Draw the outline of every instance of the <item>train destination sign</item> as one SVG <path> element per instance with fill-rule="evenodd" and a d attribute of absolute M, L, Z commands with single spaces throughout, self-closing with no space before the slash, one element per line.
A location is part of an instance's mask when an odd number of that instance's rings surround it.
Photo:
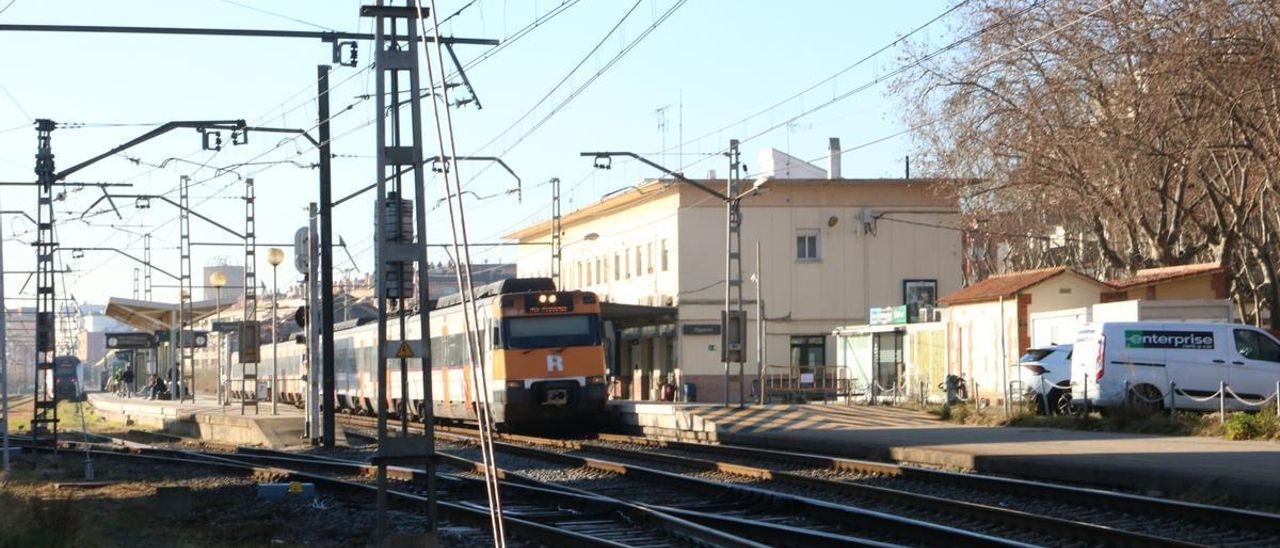
<path fill-rule="evenodd" d="M 547 294 L 529 295 L 525 297 L 525 309 L 526 313 L 534 314 L 543 313 L 564 313 L 574 311 L 573 295 L 570 293 L 545 293 Z"/>

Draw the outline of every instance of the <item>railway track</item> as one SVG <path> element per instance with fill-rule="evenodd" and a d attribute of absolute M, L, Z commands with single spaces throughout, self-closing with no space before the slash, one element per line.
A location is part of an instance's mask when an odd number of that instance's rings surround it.
<path fill-rule="evenodd" d="M 1058 544 L 1148 546 L 1208 545 L 1267 546 L 1280 542 L 1280 515 L 1037 482 L 948 472 L 858 460 L 730 446 L 657 441 L 634 437 L 602 434 L 593 440 L 567 440 L 503 434 L 497 450 L 526 456 L 555 453 L 589 468 L 594 460 L 602 457 L 617 465 L 642 464 L 660 472 L 729 484 L 746 485 L 769 493 L 811 498 L 834 504 L 866 508 L 1001 538 L 1033 543 Z M 474 436 L 472 431 L 438 426 L 441 437 Z M 352 423 L 368 423 L 351 416 Z"/>
<path fill-rule="evenodd" d="M 583 451 L 610 454 L 624 452 L 661 460 L 704 461 L 769 470 L 775 481 L 805 488 L 828 488 L 849 494 L 849 486 L 859 486 L 852 494 L 860 494 L 891 502 L 929 497 L 990 508 L 1005 508 L 1050 518 L 1044 524 L 1053 528 L 1052 519 L 1090 524 L 1105 531 L 1122 531 L 1135 535 L 1125 543 L 1149 540 L 1207 545 L 1270 546 L 1280 542 L 1280 515 L 1041 482 L 959 473 L 831 457 L 752 448 L 643 440 L 620 436 L 603 436 L 601 440 L 579 444 Z M 1089 529 L 1076 527 L 1078 533 L 1089 535 Z"/>
<path fill-rule="evenodd" d="M 503 474 L 502 491 L 511 499 L 503 510 L 508 532 L 523 540 L 551 546 L 660 546 L 682 545 L 748 547 L 767 546 L 751 539 L 768 539 L 781 546 L 799 539 L 825 546 L 844 545 L 880 546 L 884 544 L 771 525 L 720 519 L 724 527 L 703 526 L 689 518 L 713 520 L 717 517 L 690 513 L 678 515 L 590 493 L 551 489 L 536 480 L 507 472 Z M 286 453 L 241 447 L 234 453 L 183 450 L 149 446 L 135 442 L 94 435 L 91 442 L 64 442 L 61 448 L 78 451 L 87 449 L 96 458 L 132 458 L 212 467 L 228 471 L 247 473 L 267 479 L 311 482 L 329 490 L 367 496 L 373 492 L 372 478 L 377 468 L 367 463 L 321 456 Z M 482 482 L 475 476 L 479 463 L 442 454 L 441 461 L 461 474 L 438 477 L 441 516 L 465 523 L 486 535 L 489 515 Z M 425 499 L 421 492 L 425 484 L 425 471 L 390 466 L 389 477 L 400 482 L 389 493 L 393 500 L 412 505 L 420 512 Z M 51 451 L 53 447 L 43 446 L 32 449 Z M 745 533 L 742 537 L 727 530 Z"/>
<path fill-rule="evenodd" d="M 64 449 L 86 450 L 96 459 L 122 458 L 210 468 L 229 473 L 245 474 L 269 481 L 294 481 L 309 482 L 328 492 L 363 498 L 370 503 L 377 488 L 366 477 L 374 468 L 364 463 L 343 463 L 337 460 L 293 455 L 268 459 L 264 456 L 154 448 L 125 447 L 114 442 L 102 443 L 67 442 L 59 445 Z M 629 545 L 566 529 L 553 527 L 517 516 L 509 516 L 505 521 L 508 533 L 523 542 L 514 545 L 555 546 L 590 546 L 613 547 Z M 445 501 L 438 505 L 441 515 L 441 528 L 457 529 L 460 524 L 471 530 L 471 537 L 488 537 L 489 514 L 487 508 L 478 508 L 471 504 Z M 388 491 L 391 503 L 419 513 L 428 499 L 409 490 L 395 489 Z M 445 478 L 449 483 L 441 486 L 443 492 L 450 493 L 449 488 L 465 493 L 465 480 Z M 401 468 L 394 476 L 404 480 L 413 479 L 413 472 Z M 30 445 L 29 450 L 51 452 L 55 448 L 45 445 Z M 752 543 L 739 544 L 724 542 L 724 546 L 758 546 Z"/>
<path fill-rule="evenodd" d="M 830 544 L 845 545 L 879 543 L 919 545 L 942 542 L 990 546 L 1018 546 L 1024 542 L 865 508 L 832 502 L 798 494 L 777 492 L 719 478 L 698 478 L 640 465 L 571 455 L 559 451 L 498 442 L 498 465 L 505 470 L 522 470 L 551 489 L 578 491 L 639 504 L 665 513 L 679 515 L 712 527 L 726 527 L 743 523 L 771 524 L 782 527 L 782 534 L 766 537 L 756 535 L 751 538 L 770 538 L 787 545 Z M 439 438 L 453 442 L 471 440 L 452 429 L 438 433 Z M 823 537 L 806 541 L 798 532 L 813 532 Z M 478 455 L 477 448 L 461 452 L 441 449 L 444 453 Z"/>

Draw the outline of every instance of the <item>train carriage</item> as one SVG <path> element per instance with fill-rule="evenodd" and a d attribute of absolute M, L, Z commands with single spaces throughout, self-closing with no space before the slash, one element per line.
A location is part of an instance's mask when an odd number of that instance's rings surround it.
<path fill-rule="evenodd" d="M 604 347 L 601 334 L 600 303 L 594 293 L 579 291 L 557 291 L 550 278 L 507 279 L 475 290 L 480 349 L 484 356 L 486 379 L 495 422 L 508 428 L 558 425 L 591 418 L 603 409 L 606 398 Z M 462 300 L 457 294 L 441 298 L 429 312 L 432 388 L 433 412 L 438 419 L 476 421 L 475 387 L 467 344 Z M 345 413 L 372 414 L 376 411 L 376 323 L 335 330 L 335 385 L 338 409 Z M 399 360 L 392 358 L 387 363 L 388 410 L 421 418 L 424 408 L 421 359 L 407 358 L 407 394 L 402 382 Z M 281 399 L 300 406 L 305 389 L 301 376 L 303 346 L 283 343 L 279 345 Z M 272 367 L 270 348 L 262 348 L 259 379 L 269 378 Z M 407 339 L 421 340 L 417 315 L 406 317 Z M 399 340 L 399 322 L 394 316 L 388 317 L 388 340 Z M 233 377 L 239 377 L 240 366 L 233 367 Z M 239 387 L 239 380 L 232 380 L 232 389 Z"/>

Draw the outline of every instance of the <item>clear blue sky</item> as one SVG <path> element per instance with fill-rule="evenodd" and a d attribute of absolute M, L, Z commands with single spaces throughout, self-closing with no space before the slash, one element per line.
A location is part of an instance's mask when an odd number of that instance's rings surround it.
<path fill-rule="evenodd" d="M 657 174 L 634 163 L 616 162 L 613 171 L 594 170 L 579 151 L 605 149 L 651 153 L 657 161 L 701 177 L 710 169 L 725 173 L 724 159 L 696 155 L 721 150 L 731 138 L 747 139 L 898 67 L 900 51 L 892 49 L 798 98 L 745 121 L 738 122 L 826 78 L 945 11 L 950 2 L 927 0 L 905 2 L 690 0 L 554 117 L 512 149 L 513 143 L 671 7 L 677 0 L 646 0 L 559 91 L 511 131 L 482 149 L 536 102 L 596 45 L 634 4 L 627 0 L 581 0 L 468 72 L 485 109 L 466 107 L 454 112 L 460 154 L 502 155 L 524 180 L 523 204 L 509 197 L 467 202 L 472 241 L 496 241 L 502 232 L 549 216 L 550 188 L 538 184 L 554 176 L 564 180 L 565 212 L 589 204 L 605 193 Z M 309 128 L 315 124 L 314 83 L 316 64 L 329 62 L 329 46 L 316 40 L 3 32 L 0 43 L 0 181 L 33 181 L 34 130 L 25 125 L 32 117 L 93 124 L 151 124 L 174 120 L 247 119 L 251 124 Z M 17 0 L 0 15 L 0 25 L 17 23 L 292 29 L 370 30 L 357 15 L 358 1 L 210 0 L 105 2 Z M 128 181 L 136 187 L 117 192 L 156 193 L 173 192 L 182 174 L 202 182 L 191 192 L 198 211 L 235 228 L 243 228 L 242 187 L 231 174 L 215 178 L 213 167 L 251 160 L 314 162 L 313 151 L 275 137 L 254 133 L 249 145 L 202 153 L 197 133 L 184 129 L 127 152 L 144 163 L 159 164 L 168 157 L 185 159 L 157 169 L 116 155 L 71 178 L 82 181 Z M 759 150 L 773 146 L 807 160 L 823 156 L 827 137 L 840 137 L 845 148 L 893 134 L 903 127 L 897 104 L 882 83 L 744 143 L 744 158 L 750 168 Z M 157 203 L 144 211 L 121 199 L 123 221 L 108 213 L 76 220 L 100 193 L 84 189 L 57 203 L 62 246 L 114 246 L 142 255 L 141 233 L 154 231 L 153 259 L 161 267 L 178 272 L 176 209 Z M 334 67 L 332 109 L 353 108 L 334 119 L 335 195 L 341 196 L 373 181 L 373 131 L 359 127 L 372 119 L 373 105 L 356 97 L 372 91 L 371 44 L 361 43 L 361 68 Z M 285 164 L 239 168 L 240 173 L 256 173 L 260 242 L 287 242 L 305 221 L 305 203 L 316 200 L 316 171 Z M 505 39 L 561 4 L 562 0 L 479 0 L 446 25 L 448 35 Z M 77 260 L 63 254 L 74 272 L 65 276 L 71 293 L 82 302 L 104 303 L 109 296 L 131 296 L 133 263 L 119 256 L 91 253 Z M 62 169 L 148 130 L 142 126 L 63 128 L 53 134 L 57 166 Z M 900 176 L 909 139 L 897 138 L 844 155 L 846 177 Z M 335 225 L 365 272 L 371 270 L 372 195 L 340 205 Z M 5 265 L 8 270 L 34 269 L 32 225 L 18 216 L 3 217 Z M 514 180 L 500 170 L 464 164 L 459 168 L 470 189 L 482 195 L 503 192 Z M 0 189 L 0 208 L 34 211 L 34 191 L 8 186 Z M 234 265 L 241 260 L 239 248 L 196 248 L 195 270 L 221 256 Z M 916 36 L 937 46 L 946 42 L 957 22 L 952 14 Z M 442 209 L 429 213 L 429 240 L 447 242 L 447 220 Z M 231 237 L 193 219 L 194 241 L 230 241 Z M 513 250 L 475 250 L 475 261 L 513 260 Z M 8 296 L 31 296 L 32 286 L 19 295 L 24 276 L 7 276 Z M 485 53 L 486 47 L 458 46 L 463 62 Z M 468 0 L 440 1 L 441 14 L 453 13 Z M 157 300 L 175 300 L 176 289 L 156 288 Z M 666 106 L 666 132 L 660 131 L 657 110 Z M 290 255 L 280 279 L 294 280 Z M 444 195 L 438 180 L 432 182 L 428 195 Z M 345 269 L 351 265 L 340 252 L 334 262 Z M 283 14 L 285 18 L 255 11 L 245 5 Z M 156 285 L 175 283 L 157 274 Z M 29 301 L 11 301 L 8 306 L 31 306 Z M 433 130 L 428 108 L 423 126 Z"/>

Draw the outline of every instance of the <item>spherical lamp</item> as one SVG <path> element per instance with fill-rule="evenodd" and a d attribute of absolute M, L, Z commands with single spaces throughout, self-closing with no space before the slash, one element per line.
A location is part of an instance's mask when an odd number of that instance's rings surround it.
<path fill-rule="evenodd" d="M 282 249 L 273 247 L 267 250 L 267 262 L 274 267 L 283 263 L 284 259 L 284 252 Z"/>

